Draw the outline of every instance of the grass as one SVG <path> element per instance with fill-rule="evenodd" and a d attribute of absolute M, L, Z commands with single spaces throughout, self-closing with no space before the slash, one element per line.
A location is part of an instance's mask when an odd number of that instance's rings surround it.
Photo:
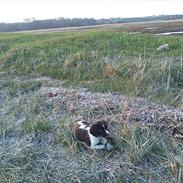
<path fill-rule="evenodd" d="M 110 126 L 117 144 L 113 151 L 94 151 L 82 144 L 77 142 L 71 133 L 70 126 L 76 117 L 71 111 L 77 96 L 71 89 L 64 93 L 64 88 L 54 80 L 33 80 L 34 76 L 48 76 L 65 81 L 65 87 L 82 86 L 87 87 L 90 91 L 115 92 L 120 92 L 129 96 L 140 96 L 172 106 L 182 108 L 183 103 L 182 94 L 183 90 L 182 37 L 159 37 L 149 34 L 132 34 L 95 30 L 83 32 L 32 34 L 0 34 L 0 106 L 0 147 L 0 182 L 4 183 L 9 182 L 94 182 L 109 182 L 113 183 L 124 182 L 182 182 L 183 172 L 183 151 L 182 141 L 172 138 L 168 129 L 161 129 L 157 126 L 149 126 L 133 120 L 129 123 L 116 117 L 122 110 L 118 105 L 114 108 L 99 106 L 93 108 L 83 104 L 84 107 L 74 109 L 91 121 L 101 118 L 115 119 L 115 124 Z M 169 43 L 170 49 L 157 52 L 156 49 L 159 45 Z M 47 95 L 52 87 L 58 87 L 58 94 L 52 97 Z M 93 105 L 100 105 L 95 100 Z"/>
<path fill-rule="evenodd" d="M 139 126 L 139 124 L 135 125 L 133 125 L 131 129 L 128 125 L 126 125 L 122 127 L 122 140 L 125 141 L 125 148 L 128 149 L 128 157 L 129 161 L 135 164 L 137 164 L 140 162 L 145 160 L 146 159 L 152 163 L 157 163 L 158 161 L 166 159 L 165 150 L 162 148 L 167 146 L 165 144 L 163 137 L 162 140 L 159 136 L 160 134 L 158 130 L 157 129 L 155 130 L 150 128 L 148 129 L 144 128 L 144 126 Z"/>
<path fill-rule="evenodd" d="M 182 93 L 182 75 L 183 71 L 182 62 L 182 46 L 183 42 L 182 37 L 159 37 L 149 34 L 128 34 L 116 32 L 98 31 L 94 31 L 67 33 L 57 33 L 30 35 L 32 34 L 1 34 L 0 39 L 3 44 L 0 51 L 1 71 L 23 75 L 36 74 L 50 76 L 54 78 L 65 80 L 70 83 L 85 86 L 96 91 L 118 91 L 130 95 L 148 97 L 166 104 L 173 106 L 181 107 L 182 105 L 180 93 Z M 155 51 L 158 46 L 165 43 L 169 44 L 170 50 Z"/>
<path fill-rule="evenodd" d="M 16 95 L 18 91 L 21 91 L 23 93 L 33 91 L 41 87 L 41 82 L 37 81 L 32 81 L 34 82 L 30 81 L 21 82 L 19 81 L 5 81 L 2 83 L 3 87 L 7 87 L 9 90 L 9 94 L 12 95 Z"/>
<path fill-rule="evenodd" d="M 134 124 L 130 128 L 123 126 L 123 135 L 118 130 L 116 138 L 121 139 L 123 138 L 122 146 L 118 144 L 119 148 L 112 152 L 107 152 L 103 151 L 99 152 L 88 150 L 81 145 L 77 145 L 75 140 L 71 136 L 68 129 L 68 119 L 64 119 L 57 122 L 57 129 L 53 132 L 44 128 L 42 128 L 36 131 L 31 129 L 26 135 L 27 137 L 22 141 L 20 136 L 19 142 L 15 140 L 6 145 L 9 148 L 1 152 L 0 167 L 1 174 L 0 178 L 1 182 L 50 182 L 71 182 L 75 181 L 82 182 L 137 182 L 155 180 L 158 182 L 166 182 L 174 180 L 178 182 L 182 182 L 182 160 L 180 156 L 182 154 L 173 155 L 172 152 L 168 146 L 173 144 L 171 142 L 167 143 L 165 136 L 159 139 L 159 131 L 154 137 L 154 131 L 150 136 L 151 129 L 143 131 Z M 174 142 L 174 148 L 177 148 L 180 144 Z"/>
<path fill-rule="evenodd" d="M 22 133 L 28 135 L 26 134 L 41 132 L 47 131 L 47 132 L 51 131 L 52 127 L 52 126 L 51 122 L 38 120 L 39 119 L 34 119 L 36 120 L 25 122 L 24 121 L 22 128 L 21 126 L 22 132 Z"/>

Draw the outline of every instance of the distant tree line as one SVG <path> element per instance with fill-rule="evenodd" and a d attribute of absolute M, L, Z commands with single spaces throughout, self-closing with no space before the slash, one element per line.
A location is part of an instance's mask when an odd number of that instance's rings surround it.
<path fill-rule="evenodd" d="M 0 23 L 0 32 L 7 32 L 20 31 L 31 30 L 46 29 L 53 28 L 70 27 L 81 26 L 98 25 L 105 24 L 124 23 L 133 22 L 144 21 L 163 20 L 183 19 L 183 15 L 161 15 L 159 16 L 137 17 L 138 18 L 112 18 L 106 19 L 82 18 L 72 18 L 74 19 L 66 18 L 62 18 L 64 17 L 53 19 L 41 20 L 37 20 L 33 18 L 29 19 L 25 19 L 25 21 L 24 22 L 12 23 Z"/>

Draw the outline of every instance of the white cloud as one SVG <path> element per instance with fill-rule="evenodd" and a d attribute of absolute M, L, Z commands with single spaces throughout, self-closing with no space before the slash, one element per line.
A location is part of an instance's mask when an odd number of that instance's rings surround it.
<path fill-rule="evenodd" d="M 115 17 L 126 17 L 145 16 L 165 14 L 183 14 L 183 0 L 106 0 L 61 0 L 4 0 L 0 0 L 0 22 L 9 22 L 22 21 L 26 18 L 34 17 L 37 19 L 44 19 L 62 17 L 67 17 L 71 18 L 76 17 L 92 17 L 96 18 Z"/>

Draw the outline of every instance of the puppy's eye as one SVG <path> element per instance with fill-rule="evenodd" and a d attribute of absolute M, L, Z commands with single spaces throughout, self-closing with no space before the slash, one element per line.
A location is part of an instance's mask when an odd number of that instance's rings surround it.
<path fill-rule="evenodd" d="M 108 129 L 107 125 L 102 125 L 104 129 Z"/>

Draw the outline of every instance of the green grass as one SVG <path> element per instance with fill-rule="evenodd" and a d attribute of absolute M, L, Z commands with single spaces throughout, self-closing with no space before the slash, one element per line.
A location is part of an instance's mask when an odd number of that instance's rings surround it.
<path fill-rule="evenodd" d="M 21 93 L 26 93 L 27 91 L 27 93 L 35 90 L 41 87 L 41 82 L 39 81 L 28 81 L 24 82 L 16 81 L 5 81 L 1 83 L 2 86 L 6 88 L 8 88 L 9 92 L 10 95 L 14 95 L 21 91 Z"/>
<path fill-rule="evenodd" d="M 129 34 L 114 32 L 100 31 L 79 32 L 67 33 L 31 34 L 0 34 L 0 39 L 2 43 L 0 51 L 0 55 L 1 71 L 23 75 L 36 74 L 50 76 L 58 79 L 65 80 L 72 84 L 81 85 L 86 86 L 96 91 L 118 91 L 128 95 L 147 97 L 157 100 L 163 103 L 178 107 L 182 107 L 181 95 L 183 86 L 183 63 L 182 59 L 183 45 L 183 37 L 159 37 L 149 34 Z M 169 44 L 170 50 L 155 51 L 158 46 L 165 43 Z"/>
<path fill-rule="evenodd" d="M 125 125 L 121 127 L 121 136 L 118 136 L 119 140 L 118 142 L 118 146 L 124 148 L 127 152 L 126 156 L 127 155 L 129 162 L 131 162 L 135 164 L 138 164 L 143 161 L 148 161 L 152 163 L 157 163 L 162 160 L 167 160 L 166 154 L 166 150 L 167 146 L 166 142 L 164 142 L 165 138 L 161 138 L 161 136 L 159 130 L 151 128 L 145 128 L 143 125 L 135 124 L 130 127 L 130 125 L 126 124 Z M 171 144 L 169 143 L 168 143 L 169 146 Z"/>
<path fill-rule="evenodd" d="M 26 134 L 41 132 L 47 131 L 48 132 L 52 130 L 53 126 L 51 123 L 52 122 L 47 121 L 43 121 L 36 119 L 35 120 L 29 121 L 23 123 L 21 129 L 22 129 L 22 133 L 28 135 Z"/>

